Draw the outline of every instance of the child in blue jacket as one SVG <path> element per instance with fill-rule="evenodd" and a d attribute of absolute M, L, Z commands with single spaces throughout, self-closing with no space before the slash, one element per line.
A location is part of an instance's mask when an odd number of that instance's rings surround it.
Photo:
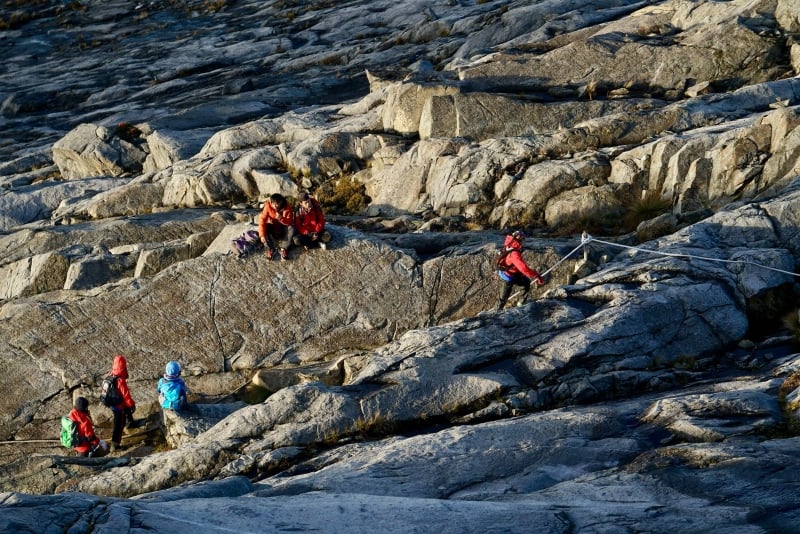
<path fill-rule="evenodd" d="M 184 381 L 180 376 L 181 370 L 179 363 L 176 361 L 171 361 L 167 363 L 163 377 L 159 379 L 157 387 L 159 402 L 163 409 L 180 410 L 186 407 L 187 401 L 188 389 Z"/>

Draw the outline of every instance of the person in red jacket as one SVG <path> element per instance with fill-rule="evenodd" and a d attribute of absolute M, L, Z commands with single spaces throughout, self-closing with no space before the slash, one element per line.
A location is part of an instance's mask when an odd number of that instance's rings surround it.
<path fill-rule="evenodd" d="M 325 217 L 322 209 L 318 201 L 308 193 L 304 192 L 299 195 L 298 199 L 299 203 L 294 213 L 295 229 L 294 244 L 297 246 L 302 246 L 307 249 L 318 246 L 319 248 L 326 249 L 326 244 L 331 238 L 330 234 L 324 230 L 325 226 Z"/>
<path fill-rule="evenodd" d="M 511 235 L 507 235 L 498 261 L 498 275 L 502 283 L 502 287 L 496 310 L 502 310 L 508 299 L 514 286 L 521 286 L 524 290 L 523 295 L 519 302 L 524 303 L 527 299 L 532 281 L 535 280 L 538 286 L 544 285 L 544 281 L 537 271 L 528 266 L 522 256 L 523 247 L 526 234 L 521 231 L 515 231 Z"/>
<path fill-rule="evenodd" d="M 77 397 L 74 402 L 73 408 L 67 417 L 76 423 L 79 439 L 79 443 L 74 448 L 75 451 L 84 456 L 99 456 L 108 449 L 107 445 L 105 441 L 96 436 L 93 424 L 89 410 L 89 401 L 84 397 Z"/>
<path fill-rule="evenodd" d="M 269 261 L 275 255 L 276 243 L 280 250 L 280 256 L 282 260 L 288 259 L 288 249 L 294 238 L 294 214 L 291 206 L 281 194 L 276 193 L 271 195 L 263 207 L 259 220 L 259 236 L 266 249 L 266 256 Z"/>
<path fill-rule="evenodd" d="M 127 384 L 128 374 L 126 357 L 119 354 L 114 357 L 112 369 L 109 375 L 116 378 L 116 386 L 122 398 L 122 402 L 112 407 L 113 417 L 113 429 L 112 434 L 111 453 L 123 448 L 121 445 L 121 438 L 127 422 L 127 428 L 133 428 L 139 425 L 134 419 L 133 414 L 136 409 L 136 405 L 133 399 L 129 388 Z"/>

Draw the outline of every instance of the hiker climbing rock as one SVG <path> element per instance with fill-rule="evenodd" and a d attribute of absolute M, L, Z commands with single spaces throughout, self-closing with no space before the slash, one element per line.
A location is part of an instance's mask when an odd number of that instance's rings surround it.
<path fill-rule="evenodd" d="M 266 259 L 271 260 L 276 252 L 276 248 L 280 248 L 280 256 L 282 260 L 288 260 L 288 249 L 292 243 L 294 235 L 294 214 L 291 206 L 283 195 L 274 192 L 269 198 L 263 208 L 259 218 L 259 234 L 261 242 L 266 246 Z"/>
<path fill-rule="evenodd" d="M 305 248 L 318 247 L 324 250 L 331 237 L 330 233 L 324 230 L 325 224 L 325 217 L 319 202 L 313 197 L 304 191 L 298 198 L 299 203 L 294 213 L 295 233 L 294 244 Z"/>
<path fill-rule="evenodd" d="M 95 433 L 92 419 L 89 410 L 89 403 L 87 398 L 78 396 L 73 403 L 73 408 L 67 417 L 76 423 L 78 442 L 72 447 L 75 451 L 84 456 L 101 456 L 108 448 L 106 442 L 98 437 Z"/>
<path fill-rule="evenodd" d="M 506 236 L 504 243 L 497 260 L 498 273 L 501 283 L 501 289 L 496 309 L 501 311 L 506 303 L 514 286 L 522 286 L 523 294 L 519 302 L 524 305 L 528 297 L 531 283 L 534 279 L 539 287 L 545 284 L 544 280 L 537 271 L 529 267 L 522 256 L 522 252 L 526 235 L 523 231 L 515 231 L 511 234 Z"/>
<path fill-rule="evenodd" d="M 138 422 L 133 418 L 133 414 L 136 410 L 136 406 L 127 383 L 128 376 L 127 361 L 123 355 L 118 354 L 114 358 L 112 367 L 109 376 L 115 379 L 114 383 L 122 401 L 110 407 L 113 413 L 113 429 L 112 434 L 111 453 L 122 449 L 121 442 L 122 435 L 127 423 L 127 428 L 134 428 L 138 426 Z"/>
<path fill-rule="evenodd" d="M 187 401 L 188 389 L 184 381 L 180 376 L 181 372 L 181 367 L 177 361 L 171 361 L 166 364 L 164 375 L 158 380 L 157 391 L 159 402 L 163 409 L 180 410 L 186 407 Z"/>

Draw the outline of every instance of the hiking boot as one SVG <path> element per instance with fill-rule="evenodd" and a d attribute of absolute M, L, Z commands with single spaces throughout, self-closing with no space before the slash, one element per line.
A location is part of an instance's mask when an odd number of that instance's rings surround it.
<path fill-rule="evenodd" d="M 283 248 L 280 249 L 280 254 L 281 260 L 288 260 L 288 253 L 287 249 Z"/>
<path fill-rule="evenodd" d="M 273 249 L 269 248 L 267 248 L 265 252 L 265 255 L 267 260 L 271 260 L 273 257 L 275 251 Z"/>
<path fill-rule="evenodd" d="M 109 449 L 110 453 L 113 453 L 119 451 L 117 450 L 121 450 L 121 445 L 118 443 L 112 442 Z"/>

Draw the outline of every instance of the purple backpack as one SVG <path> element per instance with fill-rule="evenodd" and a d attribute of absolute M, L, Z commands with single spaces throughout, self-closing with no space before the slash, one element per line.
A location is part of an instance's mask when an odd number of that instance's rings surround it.
<path fill-rule="evenodd" d="M 250 229 L 246 231 L 240 236 L 232 240 L 233 251 L 236 252 L 238 257 L 242 258 L 250 253 L 255 252 L 261 249 L 263 245 L 262 245 L 258 231 Z"/>

